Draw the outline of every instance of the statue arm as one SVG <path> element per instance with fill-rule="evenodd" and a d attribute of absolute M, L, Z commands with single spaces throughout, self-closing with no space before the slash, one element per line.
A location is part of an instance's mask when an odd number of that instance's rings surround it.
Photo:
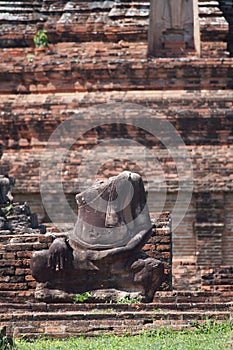
<path fill-rule="evenodd" d="M 56 238 L 51 245 L 48 251 L 48 267 L 56 271 L 63 270 L 66 266 L 71 264 L 72 260 L 72 250 L 68 244 L 66 238 Z"/>

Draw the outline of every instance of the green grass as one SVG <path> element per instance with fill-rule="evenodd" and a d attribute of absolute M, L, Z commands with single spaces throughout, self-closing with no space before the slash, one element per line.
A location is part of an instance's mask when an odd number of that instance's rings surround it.
<path fill-rule="evenodd" d="M 136 336 L 131 336 L 125 335 L 120 337 L 112 335 L 106 336 L 98 336 L 91 338 L 80 337 L 74 338 L 69 338 L 65 340 L 57 340 L 41 339 L 30 342 L 22 339 L 16 341 L 16 349 L 23 350 L 59 350 L 131 350 L 148 350 L 150 349 L 163 350 L 223 350 L 232 349 L 233 335 L 233 327 L 231 323 L 226 323 L 216 324 L 212 322 L 208 322 L 204 325 L 200 325 L 196 324 L 194 330 L 187 329 L 182 331 L 173 331 L 169 329 L 157 329 L 150 332 L 148 331 Z"/>

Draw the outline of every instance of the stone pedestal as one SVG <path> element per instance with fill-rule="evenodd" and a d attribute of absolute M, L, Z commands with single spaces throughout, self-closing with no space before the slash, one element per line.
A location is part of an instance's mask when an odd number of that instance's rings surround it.
<path fill-rule="evenodd" d="M 149 29 L 148 36 L 148 57 L 162 57 L 185 56 L 192 50 L 198 57 L 200 54 L 200 33 L 198 11 L 198 0 L 151 0 Z"/>

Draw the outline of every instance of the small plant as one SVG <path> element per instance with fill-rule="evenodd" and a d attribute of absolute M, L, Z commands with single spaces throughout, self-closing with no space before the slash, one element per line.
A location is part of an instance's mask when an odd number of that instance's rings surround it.
<path fill-rule="evenodd" d="M 6 327 L 3 327 L 0 331 L 0 349 L 3 350 L 9 350 L 14 349 L 14 343 L 12 338 L 7 336 L 6 333 Z"/>
<path fill-rule="evenodd" d="M 73 299 L 73 302 L 76 303 L 81 303 L 87 301 L 91 295 L 90 292 L 85 292 L 81 294 L 76 294 Z"/>
<path fill-rule="evenodd" d="M 33 62 L 35 55 L 32 54 L 28 54 L 27 56 L 27 60 L 29 63 Z"/>
<path fill-rule="evenodd" d="M 117 304 L 138 304 L 141 302 L 138 300 L 139 299 L 126 297 L 118 300 L 117 299 Z"/>
<path fill-rule="evenodd" d="M 162 312 L 162 309 L 160 308 L 155 308 L 154 307 L 153 312 Z"/>
<path fill-rule="evenodd" d="M 76 56 L 72 58 L 70 62 L 72 63 L 76 63 L 80 61 L 80 60 L 79 56 Z"/>
<path fill-rule="evenodd" d="M 108 309 L 92 309 L 91 312 L 94 313 L 100 313 L 105 314 L 114 312 L 114 309 L 110 308 L 106 308 Z"/>
<path fill-rule="evenodd" d="M 4 215 L 9 216 L 12 212 L 13 206 L 14 205 L 10 204 L 6 207 L 6 214 Z"/>
<path fill-rule="evenodd" d="M 47 31 L 43 29 L 40 29 L 33 38 L 35 45 L 38 48 L 44 48 L 48 46 L 49 44 L 47 33 Z"/>

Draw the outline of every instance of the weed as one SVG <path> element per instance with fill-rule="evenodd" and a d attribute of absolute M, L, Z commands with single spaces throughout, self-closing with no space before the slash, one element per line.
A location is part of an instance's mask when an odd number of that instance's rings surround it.
<path fill-rule="evenodd" d="M 49 44 L 47 33 L 47 31 L 42 29 L 40 29 L 33 38 L 35 45 L 38 48 L 44 48 L 48 46 Z"/>
<path fill-rule="evenodd" d="M 125 298 L 123 298 L 116 301 L 117 304 L 138 304 L 141 302 L 137 299 L 135 298 L 131 298 L 127 297 Z"/>
<path fill-rule="evenodd" d="M 200 322 L 196 320 L 190 325 L 194 327 L 195 327 L 195 331 L 198 335 L 198 333 L 203 334 L 209 334 L 212 332 L 224 332 L 230 330 L 228 329 L 233 330 L 233 324 L 225 322 L 226 323 L 219 323 L 216 318 L 210 319 L 206 317 L 202 319 L 205 321 L 200 323 Z"/>
<path fill-rule="evenodd" d="M 154 307 L 153 312 L 162 312 L 162 309 L 160 308 L 155 308 Z"/>
<path fill-rule="evenodd" d="M 28 54 L 27 56 L 27 60 L 29 63 L 33 62 L 35 55 L 32 54 Z"/>
<path fill-rule="evenodd" d="M 73 57 L 70 62 L 73 63 L 78 63 L 80 60 L 79 56 L 75 57 Z"/>
<path fill-rule="evenodd" d="M 81 303 L 87 301 L 90 297 L 91 296 L 90 292 L 85 292 L 81 294 L 76 294 L 73 299 L 73 302 L 76 303 Z"/>
<path fill-rule="evenodd" d="M 12 214 L 13 205 L 11 204 L 10 204 L 6 206 L 5 209 L 5 216 L 7 217 Z"/>
<path fill-rule="evenodd" d="M 114 312 L 114 309 L 110 308 L 106 308 L 108 309 L 92 309 L 91 312 L 94 313 L 103 313 L 101 314 L 107 313 L 105 314 L 109 313 Z"/>

